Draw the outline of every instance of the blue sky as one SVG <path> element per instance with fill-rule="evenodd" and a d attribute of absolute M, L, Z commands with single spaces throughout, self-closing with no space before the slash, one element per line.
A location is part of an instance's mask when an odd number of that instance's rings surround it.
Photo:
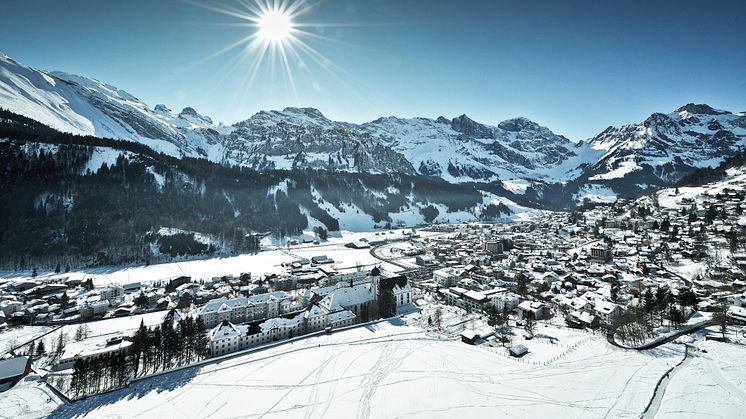
<path fill-rule="evenodd" d="M 263 65 L 250 87 L 243 83 L 252 62 L 248 57 L 239 65 L 229 67 L 242 54 L 238 48 L 206 61 L 202 59 L 256 30 L 238 25 L 242 20 L 182 1 L 29 1 L 4 3 L 0 23 L 0 51 L 35 68 L 64 71 L 94 77 L 128 91 L 152 106 L 160 102 L 176 110 L 189 105 L 218 121 L 233 123 L 247 118 L 259 110 L 298 106 L 315 106 L 330 118 L 362 123 L 383 116 L 454 117 L 464 113 L 480 122 L 494 124 L 514 116 L 526 116 L 576 141 L 593 136 L 609 125 L 638 122 L 655 111 L 669 111 L 688 102 L 702 102 L 733 111 L 746 111 L 746 1 L 539 1 L 343 0 L 309 1 L 315 7 L 295 20 L 301 24 L 318 24 L 304 29 L 327 39 L 305 38 L 308 44 L 335 65 L 332 72 L 305 58 L 305 71 L 292 58 L 289 64 L 294 77 L 296 94 L 280 72 Z"/>

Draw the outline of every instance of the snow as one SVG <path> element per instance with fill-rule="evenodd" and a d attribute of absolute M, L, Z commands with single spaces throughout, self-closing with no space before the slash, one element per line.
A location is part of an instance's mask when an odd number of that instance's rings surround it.
<path fill-rule="evenodd" d="M 48 416 L 58 408 L 62 403 L 46 385 L 38 380 L 38 376 L 34 375 L 30 375 L 22 380 L 9 390 L 0 393 L 0 418 L 36 418 Z"/>
<path fill-rule="evenodd" d="M 605 173 L 593 176 L 588 179 L 590 180 L 608 180 L 612 179 L 621 178 L 634 171 L 642 170 L 642 168 L 635 162 L 633 157 L 631 157 L 626 160 L 618 163 L 617 167 L 612 170 Z"/>
<path fill-rule="evenodd" d="M 575 200 L 582 203 L 586 198 L 592 202 L 614 202 L 617 198 L 616 193 L 609 187 L 597 184 L 586 184 L 576 192 L 573 196 Z"/>
<path fill-rule="evenodd" d="M 502 180 L 503 187 L 507 190 L 517 194 L 524 194 L 526 190 L 532 184 L 526 180 L 520 179 L 508 179 L 506 180 Z"/>
<path fill-rule="evenodd" d="M 82 174 L 84 174 L 88 171 L 95 174 L 105 163 L 108 167 L 114 165 L 120 155 L 124 155 L 126 157 L 132 157 L 132 153 L 122 151 L 106 147 L 95 147 L 91 158 L 87 161 L 85 166 L 82 170 Z"/>
<path fill-rule="evenodd" d="M 52 326 L 8 326 L 0 330 L 0 355 L 5 353 L 12 347 L 27 342 L 40 336 L 54 329 Z"/>
<path fill-rule="evenodd" d="M 743 417 L 746 404 L 746 359 L 743 355 L 746 348 L 740 345 L 708 341 L 698 343 L 699 350 L 690 350 L 692 358 L 674 374 L 667 386 L 656 417 L 669 418 L 700 417 L 711 417 L 730 418 Z M 701 352 L 703 348 L 707 353 Z"/>
<path fill-rule="evenodd" d="M 92 278 L 95 286 L 105 286 L 111 284 L 125 284 L 133 282 L 152 282 L 172 279 L 179 276 L 186 275 L 196 279 L 228 275 L 237 275 L 243 272 L 250 272 L 257 276 L 266 273 L 286 273 L 286 269 L 281 264 L 303 258 L 310 258 L 317 255 L 324 254 L 335 260 L 335 267 L 342 271 L 355 269 L 358 262 L 365 266 L 382 263 L 370 254 L 369 249 L 351 249 L 343 246 L 347 243 L 365 238 L 369 239 L 378 238 L 396 239 L 404 237 L 402 233 L 411 231 L 411 229 L 380 231 L 381 237 L 370 231 L 358 232 L 342 231 L 338 237 L 329 237 L 328 241 L 318 245 L 280 246 L 255 254 L 248 254 L 230 257 L 224 257 L 149 265 L 150 266 L 92 268 L 66 273 L 62 276 L 73 279 L 83 279 Z M 19 278 L 27 278 L 30 272 L 24 275 L 17 272 L 0 272 L 0 278 L 11 280 Z M 400 270 L 393 266 L 383 264 L 385 268 L 394 271 Z M 423 237 L 434 233 L 420 231 Z M 173 232 L 177 229 L 167 229 L 163 232 Z"/>
<path fill-rule="evenodd" d="M 508 415 L 515 417 L 639 417 L 658 378 L 681 357 L 680 347 L 672 345 L 644 353 L 614 349 L 602 339 L 590 339 L 556 361 L 539 365 L 499 355 L 479 347 L 431 338 L 421 329 L 385 323 L 306 339 L 203 366 L 132 383 L 129 389 L 106 394 L 61 407 L 53 413 L 52 417 L 123 417 L 150 417 L 180 415 L 187 417 L 230 416 L 288 418 L 307 417 L 412 418 L 440 416 L 467 418 L 498 417 Z M 248 390 L 251 395 L 251 403 L 243 403 Z"/>

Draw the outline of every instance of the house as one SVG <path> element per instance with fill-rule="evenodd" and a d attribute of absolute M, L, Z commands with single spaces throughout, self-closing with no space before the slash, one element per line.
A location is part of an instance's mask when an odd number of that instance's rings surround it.
<path fill-rule="evenodd" d="M 90 318 L 94 316 L 101 315 L 106 312 L 109 306 L 109 300 L 103 300 L 101 301 L 87 302 L 80 307 L 80 317 L 83 319 Z"/>
<path fill-rule="evenodd" d="M 466 275 L 466 271 L 462 268 L 452 267 L 440 269 L 433 272 L 433 280 L 441 286 L 446 287 L 450 287 L 454 286 L 458 283 L 460 279 Z"/>
<path fill-rule="evenodd" d="M 522 301 L 518 306 L 518 316 L 520 319 L 531 318 L 537 320 L 541 320 L 549 318 L 551 313 L 550 308 L 546 304 L 542 302 L 528 301 Z"/>
<path fill-rule="evenodd" d="M 594 307 L 595 314 L 599 317 L 599 321 L 603 324 L 607 325 L 611 325 L 616 318 L 622 311 L 620 306 L 614 303 L 602 300 L 596 300 Z"/>
<path fill-rule="evenodd" d="M 490 327 L 485 326 L 485 327 L 474 329 L 465 329 L 461 334 L 461 338 L 462 342 L 472 345 L 474 345 L 478 340 L 487 338 L 494 335 L 494 329 Z"/>
<path fill-rule="evenodd" d="M 612 255 L 611 249 L 605 244 L 597 244 L 591 247 L 591 260 L 593 261 L 600 262 L 604 263 L 611 259 Z"/>
<path fill-rule="evenodd" d="M 516 357 L 521 357 L 525 355 L 529 352 L 527 348 L 523 345 L 522 344 L 518 344 L 512 346 L 509 351 L 511 356 Z"/>
<path fill-rule="evenodd" d="M 325 255 L 320 255 L 316 256 L 311 257 L 311 263 L 314 264 L 329 264 L 334 263 L 334 260 L 329 258 Z"/>

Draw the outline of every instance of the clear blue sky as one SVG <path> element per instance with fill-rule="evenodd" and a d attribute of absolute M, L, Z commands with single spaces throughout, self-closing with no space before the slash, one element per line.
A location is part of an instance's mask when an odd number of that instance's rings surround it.
<path fill-rule="evenodd" d="M 296 19 L 300 23 L 325 24 L 307 29 L 330 40 L 307 39 L 308 43 L 338 67 L 332 74 L 307 59 L 307 72 L 291 61 L 298 98 L 278 74 L 263 66 L 251 87 L 240 89 L 250 64 L 228 67 L 240 52 L 236 49 L 202 63 L 198 61 L 254 31 L 237 24 L 241 20 L 181 1 L 26 0 L 4 2 L 0 19 L 0 50 L 33 67 L 91 76 L 127 90 L 150 105 L 162 103 L 176 110 L 188 105 L 220 122 L 232 123 L 245 119 L 259 110 L 298 106 L 317 107 L 329 117 L 358 123 L 389 115 L 403 116 L 452 117 L 465 113 L 479 122 L 494 124 L 511 117 L 526 116 L 576 141 L 593 136 L 609 125 L 638 122 L 654 111 L 669 111 L 688 102 L 702 102 L 734 111 L 746 111 L 746 1 L 554 1 L 326 0 Z"/>

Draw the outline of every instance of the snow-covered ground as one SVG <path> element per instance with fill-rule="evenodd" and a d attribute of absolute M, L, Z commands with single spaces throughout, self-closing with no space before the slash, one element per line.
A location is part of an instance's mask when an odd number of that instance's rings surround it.
<path fill-rule="evenodd" d="M 745 346 L 712 341 L 703 341 L 698 343 L 698 349 L 690 352 L 691 359 L 678 371 L 673 375 L 667 386 L 656 417 L 667 418 L 732 418 L 743 417 L 746 405 L 746 360 L 744 356 L 746 350 Z"/>
<path fill-rule="evenodd" d="M 353 249 L 343 246 L 347 243 L 365 238 L 370 240 L 393 239 L 402 239 L 405 232 L 411 232 L 412 228 L 379 232 L 343 232 L 339 237 L 330 237 L 328 241 L 319 245 L 307 244 L 288 247 L 278 246 L 256 254 L 249 254 L 229 257 L 166 263 L 147 266 L 91 268 L 58 275 L 61 277 L 87 279 L 92 277 L 96 287 L 114 283 L 119 285 L 138 281 L 143 283 L 168 280 L 179 276 L 186 275 L 196 279 L 227 275 L 238 275 L 245 272 L 249 272 L 256 276 L 268 273 L 280 274 L 287 271 L 281 264 L 304 258 L 309 259 L 314 256 L 325 255 L 335 260 L 335 267 L 342 272 L 356 269 L 356 265 L 371 266 L 382 262 L 369 254 L 371 249 Z M 28 278 L 32 272 L 6 272 L 0 274 L 0 279 L 11 280 L 18 278 Z M 397 266 L 383 263 L 384 268 L 393 272 L 400 270 Z M 426 236 L 438 233 L 417 230 L 418 234 Z"/>
<path fill-rule="evenodd" d="M 644 353 L 614 349 L 602 339 L 591 339 L 579 345 L 564 357 L 541 366 L 498 355 L 488 350 L 454 341 L 431 339 L 421 328 L 380 324 L 309 339 L 205 366 L 133 383 L 129 389 L 95 397 L 56 409 L 52 417 L 153 417 L 179 415 L 187 417 L 248 417 L 299 418 L 347 417 L 351 418 L 484 417 L 510 416 L 515 417 L 638 417 L 643 410 L 657 380 L 667 368 L 681 358 L 681 345 L 671 345 Z"/>
<path fill-rule="evenodd" d="M 0 355 L 1 355 L 9 351 L 11 347 L 14 347 L 36 338 L 54 329 L 54 326 L 7 326 L 0 330 Z"/>

